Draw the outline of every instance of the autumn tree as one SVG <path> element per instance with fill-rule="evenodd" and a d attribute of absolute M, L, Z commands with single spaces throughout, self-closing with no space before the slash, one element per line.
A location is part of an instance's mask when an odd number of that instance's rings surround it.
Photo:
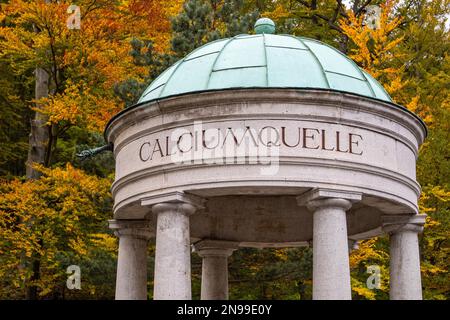
<path fill-rule="evenodd" d="M 364 16 L 358 17 L 349 11 L 346 19 L 340 20 L 340 26 L 350 41 L 350 57 L 382 83 L 396 103 L 403 105 L 420 116 L 427 124 L 429 133 L 427 139 L 421 148 L 418 164 L 418 179 L 422 187 L 422 194 L 419 201 L 420 211 L 428 214 L 425 230 L 420 242 L 422 255 L 422 275 L 425 288 L 424 297 L 428 299 L 448 299 L 450 292 L 448 284 L 447 262 L 449 255 L 448 243 L 450 223 L 448 218 L 450 197 L 449 128 L 449 110 L 450 93 L 447 86 L 450 81 L 449 70 L 449 32 L 445 25 L 445 18 L 450 12 L 450 4 L 449 0 L 429 1 L 398 1 L 390 0 L 380 4 L 381 12 L 379 27 L 374 29 L 364 24 Z M 365 251 L 370 252 L 375 250 L 379 253 L 388 251 L 388 245 L 379 247 L 385 240 L 381 239 L 369 246 L 365 245 Z M 361 260 L 353 265 L 357 269 L 368 262 Z M 385 259 L 379 263 L 387 270 L 388 265 Z M 373 297 L 360 286 L 361 292 Z M 389 273 L 383 272 L 385 279 Z"/>
<path fill-rule="evenodd" d="M 127 106 L 135 105 L 146 86 L 167 68 L 178 60 L 183 58 L 195 49 L 209 42 L 220 38 L 229 37 L 250 32 L 258 16 L 258 10 L 247 6 L 244 0 L 187 0 L 183 5 L 177 15 L 170 19 L 172 33 L 168 50 L 164 52 L 159 52 L 151 40 L 139 38 L 133 38 L 130 43 L 132 48 L 130 54 L 135 65 L 148 68 L 143 82 L 130 78 L 116 85 L 115 92 Z"/>
<path fill-rule="evenodd" d="M 49 167 L 69 161 L 75 162 L 76 145 L 92 141 L 102 142 L 97 136 L 111 116 L 123 108 L 123 102 L 115 94 L 113 88 L 119 82 L 131 77 L 140 80 L 144 69 L 134 64 L 129 54 L 130 40 L 133 36 L 149 39 L 162 48 L 167 47 L 169 23 L 166 15 L 174 10 L 173 6 L 162 6 L 160 1 L 88 1 L 31 1 L 13 0 L 2 4 L 0 16 L 0 55 L 2 66 L 8 73 L 9 87 L 20 79 L 26 87 L 25 94 L 18 95 L 18 87 L 1 89 L 1 96 L 5 104 L 11 112 L 5 113 L 0 121 L 14 123 L 32 118 L 31 125 L 23 126 L 30 129 L 26 177 L 34 180 L 40 177 L 42 170 L 36 170 L 35 163 Z M 28 279 L 29 298 L 37 298 L 38 288 L 34 283 L 41 278 L 41 266 L 46 257 L 33 250 L 33 255 L 25 257 L 33 260 L 31 264 L 25 263 L 32 271 Z M 80 9 L 80 27 L 71 28 L 67 10 L 72 3 Z M 5 148 L 26 148 L 24 139 L 8 134 L 11 139 L 4 141 Z M 3 162 L 7 163 L 17 158 L 14 152 L 2 153 Z M 27 219 L 23 217 L 31 227 L 42 222 L 38 219 Z M 41 236 L 39 245 L 45 247 L 47 239 Z M 18 107 L 22 112 L 15 112 Z M 30 108 L 35 115 L 29 113 Z"/>
<path fill-rule="evenodd" d="M 421 243 L 424 297 L 428 299 L 448 299 L 450 295 L 448 280 L 450 176 L 449 151 L 449 39 L 445 19 L 449 14 L 449 0 L 408 0 L 404 1 L 366 0 L 238 0 L 152 0 L 112 1 L 108 0 L 51 1 L 0 0 L 0 174 L 0 298 L 25 298 L 25 289 L 32 289 L 38 298 L 112 298 L 117 243 L 105 223 L 111 215 L 109 189 L 114 163 L 110 154 L 103 154 L 94 159 L 79 161 L 75 155 L 82 149 L 103 144 L 102 131 L 106 122 L 115 112 L 135 103 L 146 86 L 168 66 L 194 49 L 214 39 L 252 32 L 253 23 L 260 16 L 270 17 L 277 23 L 277 32 L 310 37 L 326 42 L 347 54 L 385 86 L 396 103 L 403 105 L 423 118 L 428 125 L 429 135 L 420 152 L 417 175 L 422 187 L 419 210 L 429 215 Z M 246 248 L 238 251 L 230 259 L 230 297 L 240 299 L 311 299 L 311 248 L 261 249 Z M 359 249 L 351 251 L 350 262 L 354 299 L 388 299 L 389 246 L 387 237 L 360 242 Z M 81 291 L 65 291 L 65 269 L 70 263 L 82 266 L 83 282 Z M 366 284 L 370 264 L 381 267 L 381 289 L 369 290 Z M 366 10 L 369 5 L 378 5 L 383 10 L 378 28 L 370 28 L 366 23 Z M 72 3 L 80 7 L 81 21 L 80 29 L 69 29 L 67 9 Z M 199 297 L 201 260 L 193 255 L 193 295 Z M 30 155 L 27 180 L 25 166 L 28 148 L 34 145 L 35 157 Z M 149 275 L 153 261 L 153 247 L 149 246 Z M 150 277 L 149 296 L 153 282 Z"/>
<path fill-rule="evenodd" d="M 31 99 L 32 91 L 30 88 L 27 75 L 20 75 L 14 74 L 10 65 L 4 61 L 0 61 L 0 74 L 2 75 L 0 79 L 0 129 L 0 176 L 9 177 L 25 175 L 24 164 L 26 160 L 28 145 L 29 120 L 32 115 L 32 111 L 23 106 L 23 100 Z M 21 162 L 21 166 L 16 164 Z"/>
<path fill-rule="evenodd" d="M 113 262 L 117 243 L 115 237 L 108 233 L 106 223 L 111 211 L 111 199 L 109 193 L 110 179 L 91 176 L 69 165 L 64 168 L 49 169 L 37 165 L 33 168 L 41 173 L 40 180 L 25 180 L 0 181 L 0 282 L 0 297 L 5 298 L 23 298 L 24 285 L 36 287 L 40 297 L 62 297 L 67 279 L 66 268 L 70 265 L 82 265 L 99 254 L 106 255 Z M 85 296 L 95 294 L 95 289 L 90 282 L 95 277 L 90 277 L 88 272 L 82 276 Z M 22 252 L 27 257 L 39 257 L 40 265 L 39 276 L 33 278 L 33 261 L 28 259 L 25 265 L 21 258 Z M 83 273 L 89 269 L 83 267 Z M 106 293 L 97 291 L 98 295 Z M 72 294 L 66 291 L 66 295 Z"/>
<path fill-rule="evenodd" d="M 176 58 L 182 58 L 196 48 L 206 43 L 216 39 L 234 36 L 240 34 L 248 33 L 253 27 L 253 25 L 259 15 L 258 11 L 254 10 L 246 12 L 243 0 L 236 1 L 224 0 L 188 0 L 183 6 L 183 10 L 172 21 L 172 26 L 173 34 L 171 42 L 171 48 Z"/>

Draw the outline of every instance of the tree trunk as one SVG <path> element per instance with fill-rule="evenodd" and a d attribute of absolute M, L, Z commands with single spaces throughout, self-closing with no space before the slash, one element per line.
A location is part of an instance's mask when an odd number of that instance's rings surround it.
<path fill-rule="evenodd" d="M 29 139 L 29 149 L 26 164 L 26 178 L 29 180 L 38 179 L 42 174 L 31 166 L 36 163 L 48 166 L 50 161 L 51 147 L 50 143 L 51 127 L 47 126 L 48 118 L 45 114 L 40 112 L 42 105 L 36 102 L 35 118 L 31 121 L 31 125 Z M 49 92 L 49 85 L 50 77 L 48 73 L 45 69 L 37 67 L 35 70 L 35 101 L 48 96 Z M 29 280 L 31 281 L 40 279 L 40 268 L 41 264 L 40 257 L 34 254 L 31 261 L 32 267 L 32 274 Z M 26 285 L 26 298 L 30 300 L 38 300 L 38 287 L 33 284 L 29 285 Z M 37 33 L 41 31 L 33 24 L 34 31 Z M 43 245 L 42 239 L 39 239 L 39 246 Z M 50 3 L 50 0 L 45 0 L 45 3 Z M 29 223 L 33 223 L 31 220 Z"/>
<path fill-rule="evenodd" d="M 48 120 L 46 116 L 38 111 L 41 107 L 37 102 L 36 106 L 38 110 L 35 112 L 35 117 L 31 122 L 31 129 L 29 137 L 29 148 L 26 166 L 26 179 L 39 179 L 40 173 L 32 167 L 32 163 L 46 164 L 46 160 L 48 156 L 49 148 L 48 142 L 49 140 L 49 128 L 46 124 Z M 44 69 L 36 68 L 35 73 L 36 80 L 35 89 L 35 100 L 48 96 L 49 86 L 49 75 Z"/>
<path fill-rule="evenodd" d="M 311 5 L 310 7 L 313 12 L 311 13 L 313 13 L 312 17 L 312 21 L 314 25 L 318 25 L 318 20 L 317 16 L 314 15 L 318 12 L 314 12 L 317 10 L 317 0 L 313 0 L 311 1 Z"/>
<path fill-rule="evenodd" d="M 349 40 L 347 35 L 344 34 L 343 33 L 339 42 L 339 49 L 343 54 L 347 55 L 348 51 L 348 42 Z"/>
<path fill-rule="evenodd" d="M 35 114 L 35 118 L 31 121 L 31 128 L 29 138 L 29 149 L 26 164 L 26 179 L 37 179 L 40 177 L 41 173 L 32 167 L 33 163 L 38 163 L 46 166 L 50 147 L 49 144 L 50 131 L 47 122 L 47 116 L 38 111 L 42 106 L 38 103 L 36 105 L 37 109 Z M 49 92 L 49 75 L 44 69 L 36 68 L 35 73 L 35 99 L 37 100 L 44 97 L 47 97 Z M 40 258 L 34 255 L 31 262 L 32 266 L 32 274 L 29 280 L 34 281 L 40 279 Z M 26 298 L 29 300 L 37 300 L 38 296 L 38 287 L 32 284 L 27 286 L 26 293 Z"/>

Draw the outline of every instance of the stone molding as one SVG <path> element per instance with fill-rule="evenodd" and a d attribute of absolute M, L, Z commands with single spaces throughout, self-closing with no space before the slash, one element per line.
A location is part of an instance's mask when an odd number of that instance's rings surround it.
<path fill-rule="evenodd" d="M 160 214 L 161 213 L 170 212 L 179 214 L 189 216 L 195 213 L 196 211 L 196 207 L 188 203 L 181 202 L 177 203 L 171 202 L 164 202 L 162 203 L 158 203 L 152 206 L 152 212 L 156 215 Z"/>
<path fill-rule="evenodd" d="M 334 160 L 314 158 L 310 159 L 306 158 L 292 158 L 284 157 L 277 162 L 281 165 L 289 164 L 290 165 L 313 165 L 319 167 L 332 167 L 345 169 L 362 172 L 384 177 L 393 180 L 397 181 L 405 186 L 414 190 L 418 197 L 421 195 L 421 187 L 416 181 L 405 175 L 400 173 L 391 171 L 381 167 L 377 167 L 359 163 L 346 163 L 343 161 L 337 164 Z M 204 164 L 188 165 L 181 166 L 174 164 L 163 164 L 141 170 L 124 176 L 113 182 L 111 189 L 113 197 L 117 194 L 118 188 L 122 188 L 129 184 L 134 182 L 142 178 L 156 174 L 162 171 L 166 172 L 191 169 L 200 166 L 205 166 Z M 218 164 L 208 164 L 207 167 L 218 167 L 223 166 Z"/>
<path fill-rule="evenodd" d="M 206 240 L 201 240 L 197 242 L 193 245 L 195 252 L 197 252 L 200 257 L 208 257 L 212 256 L 227 257 L 231 256 L 232 253 L 239 248 L 239 242 L 229 241 L 218 240 L 214 240 L 204 239 Z"/>
<path fill-rule="evenodd" d="M 334 106 L 341 108 L 355 109 L 357 107 L 362 111 L 369 112 L 383 117 L 392 121 L 403 123 L 407 122 L 410 130 L 421 144 L 427 135 L 426 128 L 422 121 L 416 116 L 405 108 L 391 103 L 346 93 L 333 91 L 316 90 L 312 89 L 305 90 L 297 89 L 269 89 L 248 89 L 215 91 L 200 93 L 195 93 L 187 94 L 177 97 L 169 97 L 160 101 L 155 101 L 138 105 L 134 108 L 121 113 L 116 116 L 109 122 L 105 131 L 105 137 L 107 141 L 114 141 L 120 134 L 124 130 L 133 125 L 136 119 L 144 119 L 157 116 L 165 113 L 204 107 L 222 105 L 220 104 L 229 105 L 234 103 L 251 102 L 271 102 L 276 101 L 282 103 L 291 103 L 320 104 Z M 408 115 L 407 121 L 404 115 Z"/>
<path fill-rule="evenodd" d="M 321 207 L 337 207 L 342 208 L 346 211 L 351 208 L 352 204 L 361 200 L 362 198 L 362 193 L 349 191 L 344 191 L 322 188 L 315 188 L 298 196 L 296 199 L 299 206 L 305 206 L 311 211 L 315 210 Z"/>
<path fill-rule="evenodd" d="M 286 164 L 294 165 L 296 164 L 309 166 L 313 165 L 319 168 L 332 166 L 338 169 L 349 170 L 371 174 L 380 178 L 389 179 L 398 183 L 409 189 L 413 190 L 418 198 L 421 188 L 417 182 L 406 176 L 381 168 L 370 167 L 366 165 L 358 164 L 354 163 L 346 165 L 342 163 L 335 163 L 322 159 L 312 159 L 309 161 L 303 160 L 292 161 L 286 162 Z M 114 182 L 112 186 L 113 197 L 115 197 L 119 191 L 128 186 L 141 179 L 152 176 L 161 171 L 167 172 L 181 170 L 187 170 L 192 169 L 196 165 L 179 167 L 181 166 L 160 166 L 147 169 L 125 176 Z M 409 199 L 404 197 L 402 198 L 398 195 L 393 196 L 388 192 L 366 186 L 363 190 L 361 187 L 357 187 L 341 183 L 335 186 L 347 189 L 360 189 L 363 193 L 376 196 L 380 196 L 388 199 L 392 197 L 392 200 L 400 201 L 414 210 L 418 210 L 417 203 L 413 202 Z M 120 208 L 137 201 L 148 201 L 148 199 L 160 198 L 162 196 L 149 196 L 137 194 L 137 195 L 121 200 L 116 200 L 114 204 L 114 212 L 118 211 Z M 222 187 L 228 184 L 216 181 L 214 182 L 191 182 L 185 186 L 188 189 L 197 189 L 209 187 Z M 286 181 L 273 179 L 269 184 L 276 185 Z M 238 182 L 233 181 L 233 185 L 237 186 L 246 182 L 246 180 L 242 180 Z M 315 185 L 323 185 L 325 184 L 316 180 Z M 279 164 L 284 166 L 285 162 L 282 159 Z M 207 165 L 210 167 L 221 167 L 218 165 Z M 302 186 L 305 184 L 299 183 L 298 186 Z M 294 184 L 296 181 L 292 181 Z"/>
<path fill-rule="evenodd" d="M 118 237 L 130 237 L 147 241 L 154 236 L 149 225 L 150 221 L 148 220 L 119 220 L 113 219 L 115 220 L 109 220 L 109 228 L 114 230 L 114 234 Z"/>
<path fill-rule="evenodd" d="M 416 154 L 418 153 L 417 142 L 411 140 L 393 130 L 380 127 L 376 125 L 361 121 L 338 118 L 330 116 L 318 115 L 310 116 L 305 114 L 301 114 L 302 121 L 338 123 L 358 128 L 367 129 L 403 142 L 407 146 Z M 143 130 L 138 133 L 132 134 L 125 138 L 121 138 L 114 147 L 114 158 L 119 153 L 124 146 L 133 141 L 150 134 L 166 130 L 174 130 L 181 127 L 192 125 L 194 119 L 185 119 L 173 123 L 163 124 Z M 267 118 L 285 120 L 298 120 L 298 115 L 294 114 L 282 114 L 278 115 L 270 114 L 261 114 L 255 115 L 251 113 L 245 116 L 232 114 L 227 116 L 223 115 L 210 117 L 206 120 L 202 120 L 203 123 L 215 122 L 216 123 L 224 122 L 228 120 L 234 120 L 239 119 L 243 120 L 251 118 L 253 120 L 264 120 Z M 416 140 L 419 137 L 415 136 Z"/>
<path fill-rule="evenodd" d="M 391 235 L 397 233 L 406 231 L 410 231 L 418 233 L 422 233 L 426 219 L 427 214 L 419 214 L 410 216 L 406 215 L 387 215 L 381 217 L 382 221 L 382 228 L 384 232 Z"/>
<path fill-rule="evenodd" d="M 194 207 L 194 211 L 204 208 L 205 199 L 194 195 L 187 194 L 183 192 L 177 191 L 173 191 L 175 192 L 164 193 L 154 196 L 150 197 L 146 197 L 141 200 L 141 206 L 151 206 L 153 211 L 155 211 L 155 205 L 164 204 L 169 204 L 176 205 L 185 204 Z M 187 206 L 184 210 L 190 211 Z"/>

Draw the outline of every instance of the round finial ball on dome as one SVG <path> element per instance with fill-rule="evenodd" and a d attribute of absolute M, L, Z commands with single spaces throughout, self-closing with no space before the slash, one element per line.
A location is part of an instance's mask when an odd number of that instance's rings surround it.
<path fill-rule="evenodd" d="M 274 34 L 276 29 L 275 24 L 271 19 L 267 18 L 261 18 L 257 20 L 254 26 L 255 33 L 258 34 Z"/>

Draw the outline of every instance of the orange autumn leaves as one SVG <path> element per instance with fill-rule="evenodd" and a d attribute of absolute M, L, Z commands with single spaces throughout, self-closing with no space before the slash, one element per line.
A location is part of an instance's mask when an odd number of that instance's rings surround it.
<path fill-rule="evenodd" d="M 9 60 L 17 74 L 21 74 L 36 67 L 44 68 L 50 76 L 49 96 L 41 101 L 30 101 L 30 107 L 37 103 L 44 106 L 42 112 L 48 116 L 49 122 L 53 124 L 76 125 L 94 131 L 101 131 L 109 118 L 124 107 L 113 91 L 114 85 L 127 79 L 143 80 L 147 73 L 146 68 L 135 65 L 129 53 L 131 49 L 130 40 L 134 37 L 152 40 L 156 49 L 162 51 L 167 49 L 170 37 L 170 15 L 176 14 L 181 6 L 182 1 L 143 0 L 125 1 L 77 1 L 81 11 L 81 28 L 72 30 L 67 27 L 69 1 L 50 2 L 14 0 L 2 5 L 0 17 L 5 26 L 0 28 L 0 57 Z"/>

